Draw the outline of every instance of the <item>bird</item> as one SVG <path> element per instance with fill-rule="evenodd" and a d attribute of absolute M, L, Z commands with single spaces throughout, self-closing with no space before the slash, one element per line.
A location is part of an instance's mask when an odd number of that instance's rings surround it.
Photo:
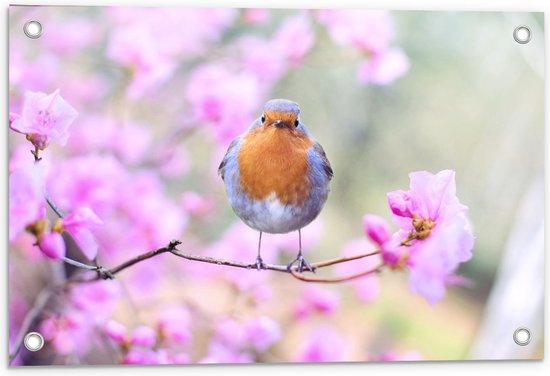
<path fill-rule="evenodd" d="M 257 256 L 254 264 L 258 270 L 265 268 L 261 253 L 262 233 L 280 234 L 298 231 L 298 255 L 286 266 L 289 273 L 295 263 L 300 274 L 304 269 L 314 272 L 313 266 L 302 255 L 301 229 L 313 221 L 320 213 L 328 197 L 333 170 L 324 150 L 320 144 L 313 139 L 300 118 L 300 108 L 297 102 L 286 99 L 271 99 L 264 105 L 263 113 L 250 124 L 247 129 L 230 143 L 226 153 L 218 168 L 218 173 L 223 180 L 230 205 L 235 213 L 245 224 L 259 232 Z"/>

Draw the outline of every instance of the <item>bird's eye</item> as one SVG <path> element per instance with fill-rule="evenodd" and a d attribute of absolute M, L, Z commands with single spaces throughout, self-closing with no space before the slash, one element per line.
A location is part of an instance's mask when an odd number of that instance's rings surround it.
<path fill-rule="evenodd" d="M 296 128 L 297 127 L 299 126 L 299 120 L 295 120 L 294 124 Z"/>
<path fill-rule="evenodd" d="M 261 117 L 261 122 L 264 123 L 266 119 L 265 116 L 265 115 Z"/>

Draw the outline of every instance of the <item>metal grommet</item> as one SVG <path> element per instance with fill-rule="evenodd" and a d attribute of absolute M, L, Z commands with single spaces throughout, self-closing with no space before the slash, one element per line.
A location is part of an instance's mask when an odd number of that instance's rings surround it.
<path fill-rule="evenodd" d="M 531 30 L 528 26 L 524 25 L 520 25 L 514 29 L 513 36 L 516 42 L 520 44 L 524 44 L 528 43 L 531 39 Z"/>
<path fill-rule="evenodd" d="M 513 335 L 513 338 L 516 344 L 520 346 L 524 346 L 530 343 L 531 338 L 531 334 L 528 328 L 521 327 L 517 329 L 516 329 Z"/>
<path fill-rule="evenodd" d="M 24 25 L 23 30 L 26 36 L 30 38 L 35 39 L 39 38 L 42 34 L 43 30 L 42 24 L 36 20 L 32 20 L 27 22 Z"/>
<path fill-rule="evenodd" d="M 36 332 L 30 332 L 25 335 L 24 340 L 24 345 L 27 350 L 34 352 L 38 351 L 43 347 L 44 343 L 44 339 L 42 335 L 40 333 Z"/>

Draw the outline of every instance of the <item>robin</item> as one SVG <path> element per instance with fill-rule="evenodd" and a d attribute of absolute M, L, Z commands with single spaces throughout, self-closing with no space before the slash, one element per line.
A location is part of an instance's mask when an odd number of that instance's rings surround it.
<path fill-rule="evenodd" d="M 301 246 L 301 229 L 317 217 L 327 199 L 330 181 L 333 176 L 333 171 L 321 145 L 313 139 L 300 119 L 300 109 L 298 103 L 285 99 L 272 99 L 265 104 L 263 114 L 252 123 L 245 132 L 232 141 L 219 167 L 218 172 L 224 182 L 230 204 L 237 216 L 250 227 L 259 231 L 258 253 L 255 264 L 258 270 L 265 267 L 261 255 L 261 241 L 263 232 L 277 234 L 298 231 L 299 239 L 299 248 L 297 257 L 287 265 L 288 271 L 296 262 L 299 273 L 305 268 L 313 272 L 313 267 L 303 258 Z"/>

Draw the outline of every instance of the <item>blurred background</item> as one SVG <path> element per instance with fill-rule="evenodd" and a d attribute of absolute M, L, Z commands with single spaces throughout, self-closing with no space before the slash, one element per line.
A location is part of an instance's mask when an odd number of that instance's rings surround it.
<path fill-rule="evenodd" d="M 95 232 L 99 245 L 98 263 L 111 266 L 179 238 L 184 251 L 246 262 L 254 261 L 258 233 L 242 224 L 230 209 L 217 168 L 231 140 L 261 114 L 263 103 L 272 98 L 288 98 L 300 103 L 302 121 L 323 146 L 335 172 L 328 201 L 318 219 L 302 231 L 306 258 L 312 262 L 338 257 L 350 249 L 357 253 L 375 249 L 363 235 L 362 216 L 369 212 L 391 219 L 385 193 L 409 187 L 408 172 L 456 170 L 457 196 L 468 208 L 476 239 L 472 259 L 458 270 L 468 281 L 464 286 L 450 287 L 445 298 L 433 306 L 408 289 L 407 273 L 388 270 L 359 282 L 334 285 L 307 285 L 284 274 L 240 270 L 189 262 L 164 254 L 120 273 L 115 280 L 72 286 L 63 281 L 82 271 L 46 258 L 23 231 L 9 246 L 10 347 L 14 344 L 23 320 L 44 289 L 61 282 L 30 327 L 45 334 L 47 345 L 38 353 L 20 352 L 12 364 L 58 364 L 433 360 L 542 358 L 543 292 L 544 80 L 543 15 L 532 13 L 333 11 L 237 9 L 30 7 L 11 6 L 10 11 L 10 112 L 21 113 L 25 91 L 49 93 L 56 91 L 79 113 L 66 146 L 51 144 L 43 154 L 47 192 L 65 213 L 84 205 L 93 209 L 105 224 Z M 261 245 L 267 262 L 286 264 L 296 254 L 297 234 L 266 235 Z M 25 136 L 10 131 L 10 172 L 33 161 Z M 33 18 L 43 23 L 44 34 L 34 41 L 22 33 L 23 24 Z M 512 332 L 522 325 L 532 330 L 532 344 L 520 348 L 512 340 Z M 523 46 L 515 42 L 511 33 L 520 23 L 530 26 L 533 40 Z M 66 239 L 71 257 L 83 260 L 76 247 Z"/>

